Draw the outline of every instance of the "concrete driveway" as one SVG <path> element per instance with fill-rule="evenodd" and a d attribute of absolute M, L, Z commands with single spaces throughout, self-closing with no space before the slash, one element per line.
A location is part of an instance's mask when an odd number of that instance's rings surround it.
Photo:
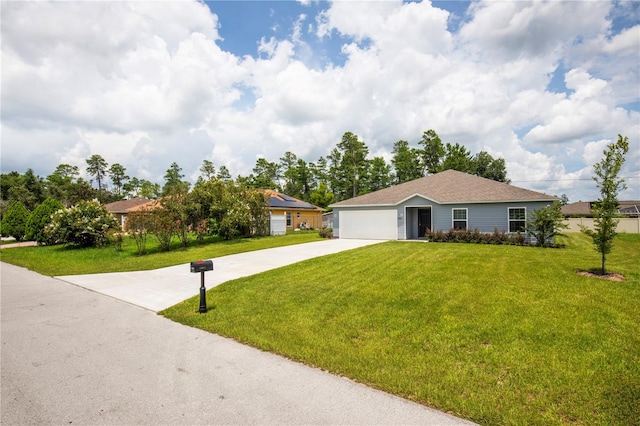
<path fill-rule="evenodd" d="M 102 274 L 104 280 L 84 281 L 84 285 L 98 287 L 92 291 L 3 262 L 0 266 L 1 304 L 0 315 L 2 356 L 1 361 L 0 424 L 89 424 L 93 425 L 132 424 L 192 425 L 201 424 L 271 424 L 462 425 L 470 423 L 449 415 L 367 387 L 349 380 L 246 346 L 225 338 L 173 322 L 152 312 L 114 298 L 140 294 L 138 301 L 159 309 L 183 297 L 181 293 L 165 292 L 167 282 L 187 286 L 189 295 L 197 294 L 199 285 L 198 275 L 188 273 L 188 266 L 168 268 L 136 277 L 153 277 L 153 280 L 135 282 L 135 274 Z M 293 246 L 294 252 L 330 250 L 331 244 L 314 243 L 316 247 Z M 117 289 L 120 277 L 128 277 L 124 286 L 141 287 L 142 291 Z M 292 253 L 285 250 L 273 252 L 272 263 L 265 258 L 265 266 L 278 264 L 277 254 Z M 218 258 L 214 260 L 219 275 L 230 272 Z M 155 291 L 154 304 L 145 295 Z M 259 253 L 254 253 L 251 262 L 258 263 Z M 249 267 L 236 266 L 245 273 Z"/>
<path fill-rule="evenodd" d="M 200 283 L 200 274 L 190 273 L 190 263 L 148 271 L 62 276 L 56 278 L 78 286 L 98 292 L 156 312 L 174 305 L 199 293 Z M 208 289 L 230 280 L 255 274 L 312 258 L 362 247 L 381 242 L 373 240 L 348 240 L 333 239 L 320 241 L 213 258 L 214 271 L 205 273 L 205 282 Z M 204 259 L 192 259 L 195 261 Z"/>

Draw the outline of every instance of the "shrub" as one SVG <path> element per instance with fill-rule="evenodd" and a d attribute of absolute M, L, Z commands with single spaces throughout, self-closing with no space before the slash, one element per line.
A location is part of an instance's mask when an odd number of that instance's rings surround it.
<path fill-rule="evenodd" d="M 146 254 L 146 246 L 149 230 L 152 225 L 151 214 L 148 210 L 138 210 L 128 213 L 125 225 L 125 231 L 133 237 L 136 244 L 138 254 L 142 255 Z"/>
<path fill-rule="evenodd" d="M 108 240 L 108 232 L 112 229 L 119 229 L 119 225 L 117 219 L 101 205 L 96 199 L 89 201 L 81 201 L 71 208 L 59 210 L 53 215 L 51 223 L 45 227 L 45 232 L 51 240 L 83 247 L 103 246 L 107 244 Z"/>
<path fill-rule="evenodd" d="M 109 231 L 108 238 L 111 243 L 114 247 L 116 251 L 122 251 L 123 249 L 124 234 L 119 230 L 114 229 Z"/>
<path fill-rule="evenodd" d="M 26 225 L 26 238 L 37 242 L 41 244 L 55 244 L 55 240 L 51 240 L 47 235 L 45 231 L 46 226 L 51 223 L 53 214 L 64 207 L 59 201 L 53 198 L 48 198 L 38 206 L 32 213 Z"/>
<path fill-rule="evenodd" d="M 553 246 L 555 237 L 563 235 L 560 231 L 569 227 L 564 221 L 560 203 L 556 201 L 552 206 L 546 206 L 534 211 L 531 215 L 531 219 L 527 224 L 527 230 L 536 240 L 536 246 Z"/>
<path fill-rule="evenodd" d="M 331 228 L 323 228 L 319 230 L 319 235 L 321 238 L 325 238 L 329 239 L 333 238 L 333 229 Z"/>
<path fill-rule="evenodd" d="M 26 224 L 29 218 L 30 213 L 21 201 L 14 201 L 8 208 L 8 209 L 4 216 L 0 225 L 2 235 L 14 237 L 18 242 L 24 239 L 26 232 Z"/>
<path fill-rule="evenodd" d="M 158 240 L 161 251 L 169 251 L 172 238 L 180 233 L 180 219 L 163 208 L 156 208 L 150 211 L 150 218 L 151 222 L 150 231 Z"/>
<path fill-rule="evenodd" d="M 500 244 L 525 245 L 526 240 L 525 236 L 519 233 L 515 234 L 508 234 L 504 231 L 501 231 L 496 228 L 493 233 L 483 233 L 476 229 L 471 230 L 467 229 L 464 230 L 452 229 L 446 232 L 441 230 L 429 231 L 425 234 L 428 240 L 434 242 L 447 242 L 464 243 L 487 244 L 502 245 Z"/>

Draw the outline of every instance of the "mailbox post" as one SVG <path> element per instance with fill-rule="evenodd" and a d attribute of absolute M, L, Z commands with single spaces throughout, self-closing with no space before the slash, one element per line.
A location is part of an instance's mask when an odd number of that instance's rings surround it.
<path fill-rule="evenodd" d="M 196 273 L 200 272 L 201 276 L 200 297 L 199 313 L 207 313 L 206 299 L 205 276 L 205 272 L 213 270 L 213 262 L 210 260 L 203 260 L 201 261 L 197 261 L 191 262 L 190 266 L 190 270 L 192 273 Z"/>

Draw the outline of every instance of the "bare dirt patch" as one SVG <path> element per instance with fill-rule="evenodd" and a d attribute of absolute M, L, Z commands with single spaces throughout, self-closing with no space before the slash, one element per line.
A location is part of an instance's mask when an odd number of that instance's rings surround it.
<path fill-rule="evenodd" d="M 576 273 L 581 276 L 585 276 L 602 279 L 612 281 L 620 282 L 625 280 L 624 275 L 616 273 L 610 273 L 602 274 L 598 272 L 582 270 L 578 270 Z"/>

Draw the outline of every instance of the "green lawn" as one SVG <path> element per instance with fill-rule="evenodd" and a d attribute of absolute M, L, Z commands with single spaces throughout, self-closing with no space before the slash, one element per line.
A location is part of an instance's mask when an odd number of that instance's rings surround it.
<path fill-rule="evenodd" d="M 129 238 L 125 239 L 125 245 L 122 251 L 116 251 L 113 246 L 101 248 L 77 248 L 66 246 L 46 246 L 0 249 L 0 260 L 9 263 L 24 267 L 42 274 L 51 276 L 147 270 L 187 263 L 195 260 L 206 259 L 239 253 L 308 242 L 321 241 L 317 231 L 301 231 L 282 236 L 249 238 L 226 241 L 215 238 L 208 238 L 202 246 L 195 241 L 190 241 L 188 247 L 183 249 L 175 239 L 170 252 L 159 252 L 157 241 L 151 236 L 148 241 L 148 254 L 141 256 L 137 255 L 135 242 Z"/>
<path fill-rule="evenodd" d="M 208 291 L 209 313 L 199 315 L 197 297 L 161 312 L 168 318 L 234 339 L 338 374 L 482 424 L 640 424 L 640 235 L 620 235 L 608 260 L 609 269 L 627 276 L 621 283 L 576 275 L 577 270 L 599 268 L 599 255 L 584 234 L 569 234 L 565 249 L 432 243 L 389 242 L 324 257 L 226 283 Z"/>

